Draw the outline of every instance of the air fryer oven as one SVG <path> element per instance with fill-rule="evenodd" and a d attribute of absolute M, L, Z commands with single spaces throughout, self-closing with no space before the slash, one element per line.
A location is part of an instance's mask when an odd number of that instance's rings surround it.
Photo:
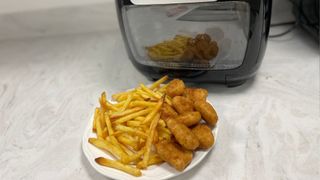
<path fill-rule="evenodd" d="M 210 0 L 195 1 L 185 0 L 164 0 L 160 1 L 144 0 L 116 0 L 116 4 L 119 22 L 123 37 L 129 57 L 134 65 L 144 74 L 151 79 L 157 79 L 164 75 L 180 78 L 186 81 L 197 82 L 221 83 L 231 86 L 236 86 L 241 84 L 255 75 L 261 63 L 266 47 L 269 30 L 271 11 L 271 0 L 258 0 L 254 1 L 242 0 L 234 1 L 218 0 L 214 1 Z"/>

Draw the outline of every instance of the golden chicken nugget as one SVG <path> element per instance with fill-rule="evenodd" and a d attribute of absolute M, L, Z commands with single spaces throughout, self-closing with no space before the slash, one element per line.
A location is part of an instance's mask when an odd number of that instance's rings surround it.
<path fill-rule="evenodd" d="M 173 79 L 175 80 L 170 81 L 166 89 L 166 94 L 170 96 L 171 97 L 173 97 L 178 96 L 183 94 L 185 87 L 185 85 L 183 81 L 178 79 Z"/>
<path fill-rule="evenodd" d="M 186 150 L 174 143 L 169 141 L 161 141 L 155 145 L 156 150 L 160 157 L 162 159 L 167 162 L 177 170 L 179 171 L 183 171 L 190 163 L 192 161 L 193 155 L 192 151 Z"/>
<path fill-rule="evenodd" d="M 176 96 L 172 99 L 172 103 L 174 108 L 178 113 L 183 114 L 188 112 L 192 112 L 193 110 L 193 104 L 191 100 L 185 97 L 181 96 Z"/>
<path fill-rule="evenodd" d="M 184 93 L 183 95 L 188 98 L 192 100 L 193 101 L 198 101 L 203 100 L 201 101 L 206 101 L 207 95 L 208 97 L 208 91 L 206 89 L 200 88 L 185 88 Z"/>
<path fill-rule="evenodd" d="M 199 112 L 195 111 L 194 112 L 190 112 L 180 115 L 179 116 L 175 118 L 175 120 L 186 125 L 188 127 L 189 127 L 198 123 L 201 119 L 201 114 Z"/>
<path fill-rule="evenodd" d="M 171 117 L 174 118 L 178 116 L 178 114 L 171 106 L 166 103 L 164 103 L 161 109 L 161 119 L 167 119 Z"/>
<path fill-rule="evenodd" d="M 195 109 L 200 112 L 201 115 L 204 120 L 211 126 L 215 126 L 218 120 L 218 117 L 216 112 L 214 108 L 208 102 L 202 101 L 196 101 L 194 104 Z"/>
<path fill-rule="evenodd" d="M 172 133 L 179 144 L 183 147 L 189 150 L 195 150 L 199 145 L 199 141 L 198 139 L 187 126 L 173 119 L 170 118 L 166 120 L 166 121 L 168 128 Z"/>
<path fill-rule="evenodd" d="M 200 143 L 199 148 L 207 149 L 211 147 L 214 143 L 215 140 L 211 130 L 207 125 L 203 124 L 198 124 L 197 126 L 192 129 L 192 131 L 198 138 Z"/>

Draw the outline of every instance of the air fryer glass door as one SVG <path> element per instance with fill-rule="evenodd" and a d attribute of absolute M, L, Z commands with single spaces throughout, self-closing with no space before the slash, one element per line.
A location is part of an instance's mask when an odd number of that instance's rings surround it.
<path fill-rule="evenodd" d="M 156 67 L 178 69 L 211 70 L 221 70 L 232 69 L 238 67 L 242 64 L 246 52 L 248 37 L 250 14 L 250 8 L 248 3 L 237 1 L 229 1 L 225 2 L 212 2 L 179 4 L 157 5 L 134 5 L 124 6 L 121 11 L 123 17 L 124 29 L 129 46 L 134 58 L 138 63 L 149 66 Z"/>

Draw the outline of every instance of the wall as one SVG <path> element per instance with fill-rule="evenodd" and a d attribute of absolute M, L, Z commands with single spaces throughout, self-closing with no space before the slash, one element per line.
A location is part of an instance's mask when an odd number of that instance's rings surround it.
<path fill-rule="evenodd" d="M 43 9 L 54 8 L 59 7 L 76 6 L 88 4 L 100 3 L 102 2 L 113 1 L 111 0 L 0 0 L 0 14 L 10 13 L 24 11 L 29 11 Z"/>

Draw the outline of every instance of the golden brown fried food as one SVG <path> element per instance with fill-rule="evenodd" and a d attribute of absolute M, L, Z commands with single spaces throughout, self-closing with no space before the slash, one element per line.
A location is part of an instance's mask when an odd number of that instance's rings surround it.
<path fill-rule="evenodd" d="M 211 130 L 207 125 L 203 124 L 198 124 L 197 126 L 192 129 L 192 131 L 198 138 L 200 143 L 199 148 L 207 149 L 211 147 L 214 143 L 214 137 Z"/>
<path fill-rule="evenodd" d="M 171 106 L 166 103 L 164 103 L 161 109 L 161 119 L 165 120 L 166 119 L 170 118 L 170 117 L 174 118 L 178 116 L 178 114 Z"/>
<path fill-rule="evenodd" d="M 206 101 L 206 99 L 208 95 L 208 91 L 206 89 L 200 88 L 185 88 L 184 92 L 184 96 L 194 101 L 198 101 L 203 100 L 201 101 Z"/>
<path fill-rule="evenodd" d="M 178 79 L 173 79 L 175 80 L 170 81 L 167 88 L 166 89 L 166 94 L 170 96 L 171 97 L 173 97 L 178 96 L 183 94 L 185 87 L 185 85 L 183 81 Z"/>
<path fill-rule="evenodd" d="M 186 125 L 188 127 L 189 127 L 198 123 L 201 119 L 201 114 L 199 112 L 195 111 L 194 112 L 190 112 L 180 115 L 179 116 L 175 118 L 175 120 Z"/>
<path fill-rule="evenodd" d="M 162 141 L 155 145 L 157 153 L 158 153 L 161 158 L 162 159 L 167 162 L 172 166 L 179 171 L 183 171 L 188 164 L 192 161 L 193 155 L 192 151 L 186 150 L 181 147 L 173 142 L 166 141 Z"/>
<path fill-rule="evenodd" d="M 216 57 L 219 51 L 219 48 L 217 42 L 213 40 L 211 40 L 210 36 L 207 34 L 199 34 L 193 39 L 189 39 L 188 44 L 186 48 L 186 51 L 190 51 L 190 56 L 188 53 L 188 57 L 192 56 L 193 54 L 193 59 L 196 60 L 201 60 L 208 61 Z"/>
<path fill-rule="evenodd" d="M 181 96 L 175 96 L 172 100 L 172 102 L 173 106 L 178 113 L 182 114 L 193 111 L 193 104 L 191 100 L 185 97 Z"/>
<path fill-rule="evenodd" d="M 208 102 L 202 101 L 196 101 L 195 103 L 194 101 L 194 106 L 197 111 L 199 111 L 203 119 L 211 126 L 215 126 L 218 120 L 218 117 L 216 112 L 214 108 Z"/>
<path fill-rule="evenodd" d="M 195 150 L 199 145 L 199 141 L 198 139 L 187 126 L 173 119 L 170 118 L 166 120 L 167 125 L 169 129 L 172 133 L 179 144 L 183 147 L 189 150 Z"/>

